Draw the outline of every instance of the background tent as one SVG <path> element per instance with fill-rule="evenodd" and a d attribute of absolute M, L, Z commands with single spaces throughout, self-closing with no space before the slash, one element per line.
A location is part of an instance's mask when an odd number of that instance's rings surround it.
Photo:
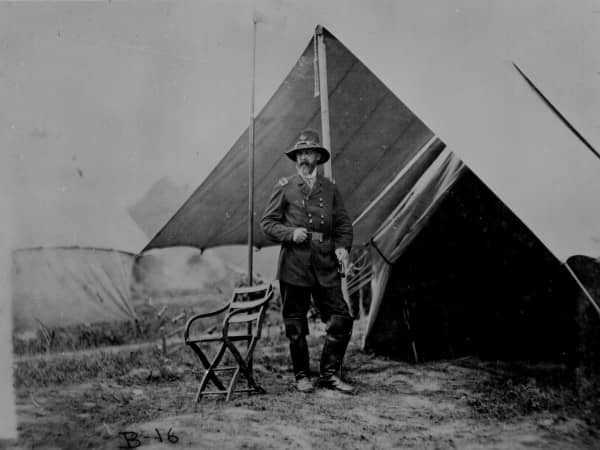
<path fill-rule="evenodd" d="M 135 255 L 114 250 L 72 247 L 74 248 L 38 248 L 13 250 L 13 267 L 12 276 L 14 328 L 16 332 L 38 328 L 41 324 L 49 328 L 108 321 L 123 321 L 134 320 L 136 316 L 130 300 L 130 285 Z"/>
<path fill-rule="evenodd" d="M 201 253 L 195 248 L 164 249 L 137 255 L 116 250 L 79 247 L 68 247 L 17 249 L 12 252 L 12 306 L 14 331 L 19 332 L 38 329 L 42 325 L 49 328 L 105 322 L 131 321 L 136 319 L 136 307 L 149 300 L 155 305 L 162 303 L 173 304 L 176 299 L 197 304 L 199 292 L 213 294 L 218 291 L 227 296 L 242 275 L 212 251 Z"/>
<path fill-rule="evenodd" d="M 334 36 L 327 34 L 328 79 L 333 151 L 333 171 L 355 226 L 355 246 L 371 245 L 373 252 L 374 292 L 365 345 L 380 352 L 416 356 L 417 340 L 425 357 L 437 357 L 474 351 L 499 356 L 523 354 L 550 357 L 562 356 L 571 348 L 574 325 L 573 297 L 576 285 L 551 251 L 454 153 L 351 53 Z M 247 241 L 245 208 L 247 181 L 233 184 L 230 180 L 246 180 L 247 167 L 246 150 L 247 136 L 245 132 L 202 184 L 145 249 L 178 245 L 193 245 L 202 248 Z M 313 96 L 313 45 L 311 41 L 286 79 L 256 119 L 256 221 L 277 179 L 293 170 L 282 150 L 290 146 L 300 129 L 319 126 L 319 104 Z M 259 231 L 255 241 L 258 246 L 270 244 Z M 453 331 L 439 326 L 451 322 Z"/>
<path fill-rule="evenodd" d="M 162 300 L 172 304 L 179 296 L 193 295 L 197 304 L 204 295 L 198 294 L 212 291 L 220 292 L 227 296 L 231 293 L 235 284 L 242 277 L 242 273 L 224 262 L 215 252 L 211 250 L 201 253 L 198 249 L 181 247 L 150 251 L 138 256 L 133 269 L 132 289 L 134 298 L 152 299 L 153 304 Z"/>

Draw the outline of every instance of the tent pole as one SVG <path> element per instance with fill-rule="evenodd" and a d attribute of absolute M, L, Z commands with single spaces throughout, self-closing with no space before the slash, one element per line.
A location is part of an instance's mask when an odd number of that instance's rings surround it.
<path fill-rule="evenodd" d="M 574 133 L 579 140 L 593 153 L 594 153 L 596 157 L 600 158 L 600 154 L 575 128 L 565 117 L 550 101 L 533 82 L 533 81 L 529 79 L 516 63 L 512 62 L 513 66 L 542 100 L 556 115 L 570 131 Z"/>
<path fill-rule="evenodd" d="M 567 269 L 578 285 L 584 294 L 590 302 L 600 316 L 600 307 L 593 298 L 592 296 L 587 289 L 579 279 L 575 273 L 573 271 L 568 264 L 568 262 L 564 262 L 564 265 Z"/>
<path fill-rule="evenodd" d="M 333 156 L 332 152 L 330 135 L 329 112 L 327 73 L 327 62 L 326 49 L 324 35 L 322 26 L 318 25 L 315 32 L 317 40 L 318 65 L 319 73 L 319 90 L 321 115 L 322 141 L 325 148 L 329 150 L 331 157 L 329 161 L 324 164 L 324 176 L 334 181 L 332 170 L 332 162 Z"/>
<path fill-rule="evenodd" d="M 250 113 L 250 122 L 248 130 L 249 141 L 248 152 L 249 171 L 248 176 L 249 185 L 248 194 L 248 285 L 253 286 L 253 264 L 254 210 L 254 141 L 255 121 L 254 114 L 255 92 L 255 70 L 256 48 L 256 36 L 257 20 L 255 16 L 253 19 L 251 69 L 251 90 Z"/>

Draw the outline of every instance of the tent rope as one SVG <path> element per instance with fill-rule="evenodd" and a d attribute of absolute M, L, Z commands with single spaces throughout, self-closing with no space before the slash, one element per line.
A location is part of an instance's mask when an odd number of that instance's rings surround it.
<path fill-rule="evenodd" d="M 386 256 L 384 254 L 378 247 L 375 243 L 372 237 L 369 242 L 379 255 L 384 261 L 387 265 L 391 266 L 392 264 L 392 262 L 388 260 Z"/>
<path fill-rule="evenodd" d="M 600 316 L 600 308 L 591 295 L 587 289 L 579 279 L 575 273 L 573 271 L 568 264 L 568 262 L 563 262 L 564 266 L 565 266 L 580 288 L 583 292 L 586 297 L 590 302 L 598 313 Z"/>
<path fill-rule="evenodd" d="M 524 73 L 517 65 L 516 63 L 512 62 L 512 63 L 515 68 L 528 84 L 538 95 L 542 100 L 559 118 L 579 139 L 586 147 L 600 159 L 600 154 L 592 146 L 574 127 L 560 112 L 526 75 Z"/>

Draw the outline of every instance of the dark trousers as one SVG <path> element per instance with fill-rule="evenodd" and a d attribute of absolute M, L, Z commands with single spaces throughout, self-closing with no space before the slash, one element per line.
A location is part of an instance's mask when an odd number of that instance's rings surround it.
<path fill-rule="evenodd" d="M 323 321 L 326 325 L 326 336 L 320 363 L 320 373 L 323 378 L 333 375 L 340 375 L 343 358 L 351 335 L 353 322 L 347 305 L 343 298 L 340 286 L 330 287 L 323 287 L 318 285 L 311 287 L 296 286 L 280 281 L 280 288 L 283 306 L 282 312 L 287 336 L 290 343 L 290 351 L 295 378 L 307 377 L 309 373 L 309 353 L 305 335 L 309 334 L 307 315 L 312 297 Z"/>

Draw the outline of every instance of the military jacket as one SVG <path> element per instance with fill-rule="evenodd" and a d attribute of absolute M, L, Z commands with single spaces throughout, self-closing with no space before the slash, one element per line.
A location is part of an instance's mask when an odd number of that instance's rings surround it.
<path fill-rule="evenodd" d="M 331 287 L 339 284 L 338 262 L 335 253 L 335 248 L 345 248 L 350 251 L 353 238 L 353 230 L 351 221 L 344 207 L 341 196 L 336 186 L 328 179 L 317 175 L 312 191 L 299 174 L 280 180 L 275 186 L 261 221 L 261 227 L 266 236 L 275 241 L 281 243 L 277 277 L 280 280 L 293 285 L 309 287 L 318 284 L 325 287 Z M 294 243 L 293 238 L 293 230 L 302 226 L 309 232 L 323 233 L 323 241 L 309 238 L 302 243 Z"/>

